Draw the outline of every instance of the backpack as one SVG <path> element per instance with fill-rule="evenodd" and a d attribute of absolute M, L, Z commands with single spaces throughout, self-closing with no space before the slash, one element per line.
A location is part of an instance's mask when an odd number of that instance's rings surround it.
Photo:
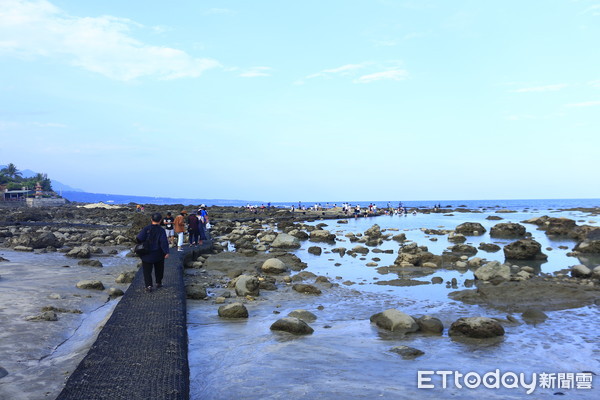
<path fill-rule="evenodd" d="M 142 256 L 150 253 L 150 249 L 151 243 L 150 239 L 151 233 L 151 229 L 148 229 L 145 241 L 136 245 L 133 250 L 133 251 L 136 255 L 141 257 Z"/>

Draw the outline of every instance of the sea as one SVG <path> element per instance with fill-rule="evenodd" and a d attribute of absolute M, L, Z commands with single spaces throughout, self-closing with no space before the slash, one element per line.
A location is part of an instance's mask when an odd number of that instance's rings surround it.
<path fill-rule="evenodd" d="M 208 287 L 209 301 L 188 301 L 188 326 L 191 396 L 192 400 L 251 399 L 464 399 L 554 399 L 561 395 L 575 399 L 600 399 L 600 306 L 593 304 L 565 310 L 546 311 L 547 321 L 531 323 L 519 313 L 455 301 L 448 296 L 452 291 L 468 289 L 467 281 L 474 279 L 473 270 L 437 270 L 428 275 L 406 274 L 379 268 L 393 264 L 401 244 L 388 240 L 364 256 L 342 256 L 332 251 L 334 247 L 354 247 L 345 234 L 361 234 L 376 224 L 387 233 L 405 233 L 408 240 L 427 247 L 433 254 L 442 254 L 451 244 L 445 235 L 430 235 L 425 229 L 452 229 L 464 222 L 479 222 L 488 230 L 481 236 L 469 236 L 467 243 L 477 247 L 483 242 L 505 246 L 510 240 L 490 237 L 490 227 L 501 222 L 522 222 L 548 256 L 547 262 L 519 262 L 519 266 L 529 266 L 542 273 L 559 273 L 577 264 L 593 267 L 600 265 L 600 257 L 575 257 L 570 253 L 577 242 L 573 239 L 549 237 L 536 226 L 522 221 L 544 215 L 574 219 L 580 225 L 600 226 L 600 217 L 582 209 L 600 206 L 600 199 L 545 199 L 537 200 L 403 201 L 405 207 L 463 207 L 476 212 L 424 213 L 315 221 L 308 224 L 327 224 L 324 228 L 336 234 L 335 245 L 305 241 L 293 253 L 308 264 L 306 271 L 325 277 L 336 285 L 319 295 L 301 295 L 281 287 L 275 291 L 263 291 L 255 299 L 233 298 L 227 302 L 243 301 L 250 312 L 249 319 L 225 320 L 218 317 L 216 299 L 229 289 Z M 382 330 L 370 322 L 371 315 L 393 308 L 415 317 L 426 315 L 441 319 L 445 329 L 442 335 L 402 334 Z M 504 322 L 505 335 L 497 340 L 460 340 L 448 335 L 449 326 L 460 317 L 493 317 Z M 305 336 L 296 336 L 270 331 L 271 324 L 297 309 L 306 309 L 318 318 L 309 323 L 315 333 Z M 424 354 L 413 359 L 405 359 L 393 351 L 401 345 L 421 350 Z M 475 255 L 490 261 L 505 262 L 503 252 L 480 251 Z M 385 283 L 407 279 L 422 281 L 417 286 L 396 286 Z M 313 246 L 322 247 L 322 255 L 316 255 L 308 250 Z M 432 285 L 432 277 L 441 277 L 445 283 Z M 576 379 L 591 379 L 589 387 Z M 503 218 L 495 221 L 486 218 L 491 215 Z M 486 387 L 482 380 L 485 376 L 491 379 Z M 517 323 L 507 322 L 509 314 Z M 276 232 L 277 226 L 264 226 Z M 455 278 L 458 285 L 448 284 Z M 385 202 L 373 202 L 381 207 Z M 313 284 L 314 278 L 304 282 Z"/>
<path fill-rule="evenodd" d="M 109 204 L 151 204 L 164 205 L 173 204 L 194 205 L 205 204 L 209 206 L 229 206 L 236 207 L 270 205 L 276 207 L 310 207 L 316 204 L 326 208 L 347 203 L 353 206 L 358 205 L 365 207 L 372 203 L 379 208 L 390 207 L 396 208 L 400 206 L 408 208 L 432 208 L 438 205 L 445 208 L 489 209 L 496 208 L 512 210 L 537 209 L 560 209 L 600 207 L 600 199 L 507 199 L 485 200 L 424 200 L 380 199 L 353 200 L 349 199 L 317 200 L 300 200 L 296 202 L 278 202 L 267 199 L 259 200 L 213 199 L 191 198 L 178 198 L 126 195 L 104 194 L 75 191 L 63 191 L 62 196 L 68 200 L 74 202 L 96 203 L 101 202 Z"/>

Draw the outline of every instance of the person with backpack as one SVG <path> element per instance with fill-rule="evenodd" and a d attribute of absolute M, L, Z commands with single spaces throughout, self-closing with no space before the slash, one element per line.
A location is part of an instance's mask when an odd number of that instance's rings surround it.
<path fill-rule="evenodd" d="M 164 265 L 165 259 L 169 257 L 169 246 L 165 230 L 160 226 L 163 216 L 159 213 L 153 213 L 151 219 L 151 224 L 142 229 L 136 238 L 139 243 L 144 243 L 145 250 L 140 256 L 142 263 L 145 287 L 146 292 L 151 292 L 153 289 L 152 271 L 154 270 L 156 284 L 156 288 L 161 288 L 164 274 Z"/>

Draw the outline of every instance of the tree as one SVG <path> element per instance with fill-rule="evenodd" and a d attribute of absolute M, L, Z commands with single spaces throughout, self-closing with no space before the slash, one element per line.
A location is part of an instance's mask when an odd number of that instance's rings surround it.
<path fill-rule="evenodd" d="M 22 177 L 22 174 L 13 163 L 9 163 L 7 167 L 3 168 L 1 171 L 2 173 L 10 178 L 15 179 Z"/>

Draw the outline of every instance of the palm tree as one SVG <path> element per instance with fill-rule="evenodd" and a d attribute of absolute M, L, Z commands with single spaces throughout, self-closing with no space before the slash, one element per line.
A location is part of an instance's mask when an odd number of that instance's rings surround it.
<path fill-rule="evenodd" d="M 10 178 L 15 179 L 22 176 L 22 174 L 13 163 L 9 163 L 7 167 L 3 168 L 1 171 L 2 173 Z"/>

